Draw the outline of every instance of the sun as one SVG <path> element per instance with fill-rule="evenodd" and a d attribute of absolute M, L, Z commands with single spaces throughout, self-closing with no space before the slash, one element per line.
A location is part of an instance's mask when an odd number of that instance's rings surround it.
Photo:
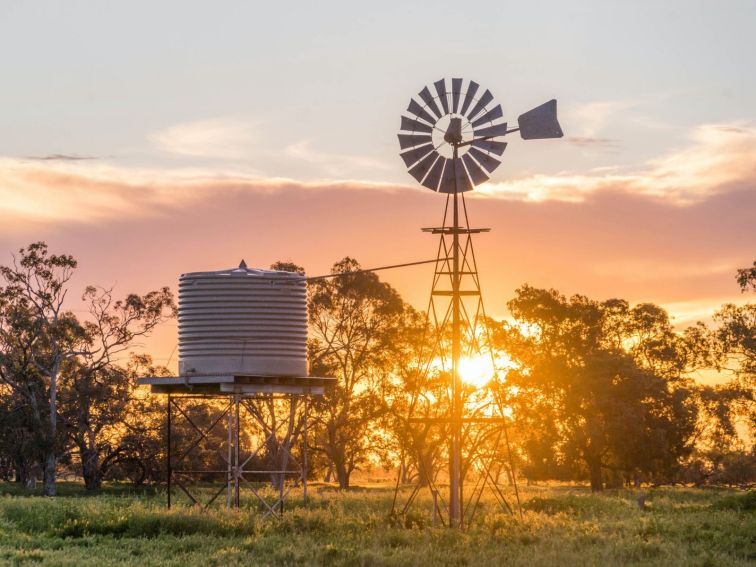
<path fill-rule="evenodd" d="M 497 353 L 496 360 L 494 365 L 490 354 L 479 354 L 461 357 L 459 363 L 459 374 L 462 381 L 467 384 L 473 386 L 477 389 L 483 388 L 496 376 L 503 380 L 507 370 L 518 367 L 518 366 L 510 357 L 503 353 Z M 435 358 L 431 364 L 431 368 L 438 370 L 449 370 L 448 366 L 445 366 L 440 358 Z"/>
<path fill-rule="evenodd" d="M 459 367 L 459 374 L 462 381 L 478 388 L 484 387 L 494 376 L 495 372 L 490 355 L 484 355 L 480 355 L 460 358 Z"/>

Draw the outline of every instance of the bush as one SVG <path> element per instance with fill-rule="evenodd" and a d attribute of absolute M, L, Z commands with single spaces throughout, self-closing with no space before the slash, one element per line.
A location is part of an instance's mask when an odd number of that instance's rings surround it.
<path fill-rule="evenodd" d="M 752 511 L 756 510 L 756 490 L 751 490 L 741 494 L 735 494 L 726 496 L 712 505 L 712 507 L 723 510 L 748 511 Z"/>

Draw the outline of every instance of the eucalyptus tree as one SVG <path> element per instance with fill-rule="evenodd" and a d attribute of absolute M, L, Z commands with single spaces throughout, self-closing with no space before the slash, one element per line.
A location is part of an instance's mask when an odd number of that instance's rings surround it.
<path fill-rule="evenodd" d="M 73 313 L 64 309 L 69 282 L 78 263 L 72 256 L 50 254 L 45 242 L 36 242 L 20 250 L 9 266 L 0 266 L 0 272 L 5 284 L 2 289 L 3 327 L 3 358 L 0 376 L 5 383 L 28 401 L 35 421 L 48 420 L 47 426 L 42 428 L 43 448 L 44 494 L 51 496 L 56 494 L 56 465 L 60 446 L 58 400 L 59 374 L 64 363 L 75 354 L 74 345 L 84 332 Z"/>
<path fill-rule="evenodd" d="M 756 401 L 754 395 L 756 388 L 756 304 L 749 302 L 738 305 L 731 303 L 723 305 L 713 316 L 714 326 L 710 327 L 700 322 L 686 331 L 691 344 L 699 346 L 700 365 L 715 371 L 725 380 L 716 384 L 703 384 L 699 386 L 699 404 L 701 416 L 697 434 L 697 458 L 690 463 L 692 481 L 699 483 L 729 482 L 737 484 L 748 484 L 755 480 L 756 448 L 753 441 L 756 436 Z M 736 270 L 736 280 L 743 293 L 753 293 L 756 289 L 756 262 L 753 267 Z"/>
<path fill-rule="evenodd" d="M 331 273 L 339 277 L 314 281 L 310 285 L 309 316 L 311 333 L 310 350 L 311 373 L 315 375 L 335 375 L 339 382 L 329 389 L 323 399 L 315 403 L 319 432 L 312 448 L 326 455 L 333 468 L 340 487 L 348 488 L 351 473 L 377 451 L 385 450 L 388 440 L 383 427 L 388 408 L 386 397 L 399 325 L 405 306 L 399 294 L 388 284 L 380 281 L 374 273 L 358 272 L 360 264 L 348 257 L 334 264 Z"/>
<path fill-rule="evenodd" d="M 114 299 L 111 291 L 88 287 L 82 298 L 89 307 L 86 319 L 82 322 L 66 306 L 70 280 L 78 264 L 72 256 L 50 254 L 45 242 L 36 242 L 21 250 L 9 266 L 0 266 L 4 285 L 0 290 L 0 380 L 5 390 L 3 419 L 5 431 L 16 430 L 16 443 L 13 450 L 18 462 L 19 475 L 32 484 L 36 475 L 31 470 L 38 461 L 43 465 L 44 495 L 56 494 L 56 466 L 58 458 L 72 442 L 81 456 L 86 488 L 98 488 L 104 470 L 117 454 L 117 439 L 125 415 L 128 411 L 134 385 L 122 363 L 134 340 L 147 335 L 159 324 L 176 312 L 172 294 L 167 288 L 142 295 L 132 294 L 121 300 Z"/>
<path fill-rule="evenodd" d="M 517 324 L 503 324 L 495 335 L 497 346 L 508 353 L 519 366 L 508 373 L 507 382 L 519 391 L 512 400 L 518 429 L 524 432 L 523 446 L 530 452 L 531 461 L 546 469 L 567 471 L 581 464 L 587 470 L 593 491 L 603 489 L 605 470 L 627 475 L 640 474 L 670 477 L 680 458 L 690 452 L 696 414 L 691 385 L 684 377 L 685 352 L 672 331 L 666 313 L 654 306 L 643 305 L 630 309 L 626 302 L 615 300 L 600 302 L 578 295 L 567 298 L 555 290 L 538 289 L 526 285 L 517 290 L 517 296 L 508 304 Z"/>
<path fill-rule="evenodd" d="M 88 307 L 88 318 L 80 325 L 83 331 L 75 347 L 76 356 L 68 359 L 63 367 L 60 396 L 61 406 L 60 411 L 67 435 L 78 451 L 87 490 L 99 490 L 104 473 L 125 452 L 122 442 L 125 437 L 123 427 L 125 414 L 130 411 L 136 385 L 123 357 L 134 345 L 134 341 L 149 334 L 159 325 L 175 315 L 176 308 L 172 293 L 167 287 L 143 295 L 129 294 L 123 299 L 114 299 L 112 290 L 88 286 L 81 298 Z"/>
<path fill-rule="evenodd" d="M 433 365 L 435 336 L 427 315 L 407 306 L 398 327 L 398 331 L 394 346 L 393 366 L 386 398 L 389 403 L 389 408 L 387 429 L 392 439 L 391 453 L 386 460 L 387 466 L 399 462 L 402 482 L 408 482 L 416 478 L 425 486 L 434 479 L 442 455 L 446 447 L 449 430 L 448 425 L 442 421 L 433 424 L 432 418 L 447 415 L 449 410 L 448 397 L 449 374 L 440 371 Z M 426 418 L 422 422 L 416 418 Z"/>

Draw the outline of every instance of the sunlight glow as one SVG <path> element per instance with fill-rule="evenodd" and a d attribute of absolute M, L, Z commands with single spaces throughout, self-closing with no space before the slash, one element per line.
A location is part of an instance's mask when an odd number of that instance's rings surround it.
<path fill-rule="evenodd" d="M 461 357 L 459 372 L 462 381 L 478 388 L 483 388 L 494 376 L 495 372 L 490 355 L 481 355 L 483 354 L 472 357 Z"/>
<path fill-rule="evenodd" d="M 462 382 L 473 386 L 478 389 L 484 388 L 493 378 L 498 377 L 501 381 L 505 381 L 506 372 L 511 369 L 520 367 L 510 357 L 503 353 L 498 354 L 494 364 L 490 355 L 486 353 L 480 353 L 480 354 L 461 356 L 459 372 Z M 435 358 L 431 363 L 430 368 L 436 371 L 449 371 L 449 360 L 444 361 L 440 358 Z"/>

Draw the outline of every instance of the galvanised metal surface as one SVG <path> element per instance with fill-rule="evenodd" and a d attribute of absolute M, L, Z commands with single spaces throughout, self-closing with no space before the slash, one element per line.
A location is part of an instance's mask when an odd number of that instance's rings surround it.
<path fill-rule="evenodd" d="M 306 285 L 304 276 L 295 273 L 247 268 L 243 260 L 239 268 L 210 272 L 182 273 L 179 284 L 179 373 L 183 376 L 225 374 L 239 374 L 269 376 L 307 376 L 307 318 Z"/>

